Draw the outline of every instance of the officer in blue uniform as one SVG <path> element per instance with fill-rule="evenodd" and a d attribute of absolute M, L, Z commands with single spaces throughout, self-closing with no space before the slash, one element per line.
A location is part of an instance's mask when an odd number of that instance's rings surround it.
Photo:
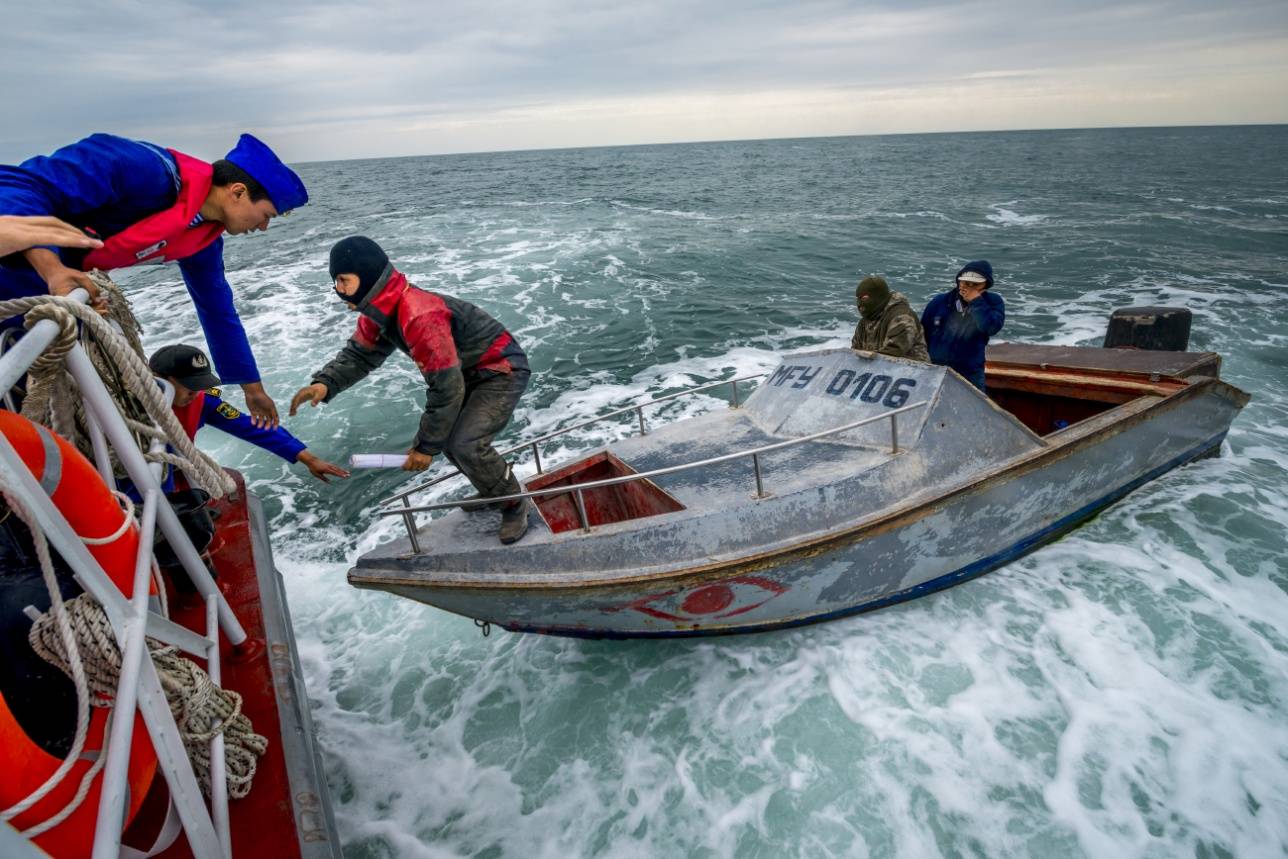
<path fill-rule="evenodd" d="M 211 372 L 209 360 L 201 350 L 191 346 L 175 344 L 163 347 L 149 358 L 149 365 L 154 374 L 169 381 L 175 387 L 174 412 L 191 439 L 202 426 L 212 426 L 264 449 L 292 463 L 301 462 L 316 478 L 329 483 L 328 476 L 349 477 L 349 472 L 309 452 L 304 444 L 282 427 L 257 426 L 249 417 L 221 398 L 219 387 L 222 381 Z"/>
<path fill-rule="evenodd" d="M 95 134 L 46 156 L 36 156 L 16 166 L 0 165 L 0 215 L 52 216 L 92 232 L 109 247 L 89 252 L 38 246 L 0 259 L 0 300 L 38 294 L 65 294 L 80 285 L 94 295 L 96 291 L 82 267 L 87 262 L 104 269 L 177 259 L 221 378 L 242 387 L 255 425 L 276 427 L 277 409 L 264 387 L 225 276 L 222 233 L 236 235 L 266 229 L 270 219 L 308 202 L 307 192 L 301 180 L 263 143 L 247 133 L 225 158 L 210 164 L 152 144 L 106 134 Z M 140 236 L 156 236 L 160 239 L 139 241 Z"/>

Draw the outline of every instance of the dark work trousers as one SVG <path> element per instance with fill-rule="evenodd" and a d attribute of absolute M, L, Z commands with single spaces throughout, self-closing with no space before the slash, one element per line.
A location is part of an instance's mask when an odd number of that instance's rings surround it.
<path fill-rule="evenodd" d="M 481 496 L 488 497 L 520 493 L 522 489 L 518 481 L 510 474 L 508 464 L 493 447 L 492 440 L 508 423 L 520 397 L 528 384 L 530 373 L 526 370 L 516 370 L 509 373 L 492 373 L 466 374 L 466 390 L 463 404 L 443 449 L 444 454 L 470 481 Z"/>

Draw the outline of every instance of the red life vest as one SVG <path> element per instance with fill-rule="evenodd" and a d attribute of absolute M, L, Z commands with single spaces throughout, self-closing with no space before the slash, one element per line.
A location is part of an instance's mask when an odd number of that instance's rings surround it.
<path fill-rule="evenodd" d="M 96 268 L 106 270 L 127 267 L 142 263 L 158 263 L 179 260 L 193 255 L 216 241 L 224 231 L 223 223 L 210 221 L 188 228 L 204 203 L 212 185 L 213 167 L 209 164 L 171 149 L 179 171 L 180 187 L 174 204 L 139 221 L 117 234 L 105 240 L 103 246 L 84 256 L 81 267 L 86 271 Z"/>
<path fill-rule="evenodd" d="M 199 391 L 186 406 L 174 406 L 172 410 L 189 438 L 193 439 L 200 426 L 204 399 L 206 395 L 206 391 Z"/>

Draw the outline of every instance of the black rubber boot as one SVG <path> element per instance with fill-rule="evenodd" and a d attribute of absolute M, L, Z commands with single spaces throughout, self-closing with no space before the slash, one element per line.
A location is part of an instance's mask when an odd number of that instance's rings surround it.
<path fill-rule="evenodd" d="M 525 499 L 514 503 L 502 509 L 501 523 L 498 535 L 501 543 L 509 545 L 516 542 L 523 537 L 528 528 L 529 502 Z"/>

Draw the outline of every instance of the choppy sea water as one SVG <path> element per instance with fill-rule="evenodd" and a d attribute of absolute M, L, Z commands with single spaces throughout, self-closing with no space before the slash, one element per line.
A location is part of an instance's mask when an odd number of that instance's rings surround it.
<path fill-rule="evenodd" d="M 262 235 L 228 240 L 229 275 L 267 383 L 280 407 L 345 340 L 354 321 L 329 294 L 325 255 L 332 242 L 355 231 L 378 239 L 415 283 L 478 303 L 506 324 L 530 354 L 535 377 L 504 440 L 528 438 L 702 380 L 767 370 L 782 351 L 846 344 L 854 326 L 853 285 L 865 273 L 883 273 L 920 308 L 968 258 L 990 258 L 1009 314 L 1001 339 L 1097 346 L 1110 310 L 1132 304 L 1185 304 L 1196 313 L 1192 348 L 1221 352 L 1224 378 L 1255 396 L 1231 430 L 1222 457 L 1186 466 L 1146 486 L 1066 538 L 977 581 L 873 614 L 791 631 L 705 641 L 589 642 L 495 633 L 485 640 L 469 620 L 345 584 L 348 562 L 401 528 L 369 513 L 377 500 L 405 483 L 400 472 L 367 473 L 328 487 L 265 453 L 207 430 L 198 441 L 245 475 L 269 511 L 276 559 L 285 577 L 346 857 L 1196 856 L 1281 856 L 1288 845 L 1288 295 L 1288 126 L 906 136 L 635 147 L 319 163 L 300 167 L 315 202 Z M 287 424 L 321 456 L 406 449 L 424 399 L 411 362 L 397 355 L 359 387 Z M 175 268 L 127 277 L 149 344 L 202 341 Z M 631 429 L 610 424 L 545 451 L 551 462 Z M 700 395 L 661 409 L 657 420 L 677 420 L 726 404 Z"/>

